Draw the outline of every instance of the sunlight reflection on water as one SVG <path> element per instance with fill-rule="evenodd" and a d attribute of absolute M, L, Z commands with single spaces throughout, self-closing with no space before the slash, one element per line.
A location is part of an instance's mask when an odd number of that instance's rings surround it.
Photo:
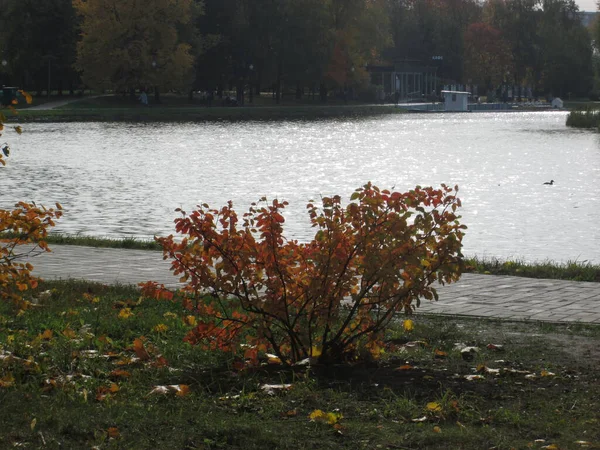
<path fill-rule="evenodd" d="M 60 201 L 67 211 L 55 231 L 112 237 L 136 236 L 142 238 L 172 233 L 175 207 L 189 210 L 202 201 L 219 207 L 231 198 L 241 211 L 262 196 L 290 201 L 285 223 L 291 237 L 303 240 L 313 236 L 305 211 L 307 201 L 320 195 L 341 194 L 347 198 L 353 190 L 369 180 L 383 188 L 408 189 L 419 185 L 459 184 L 463 221 L 469 227 L 465 240 L 465 254 L 493 257 L 564 261 L 576 259 L 600 263 L 599 200 L 600 143 L 596 133 L 565 128 L 565 112 L 534 113 L 504 113 L 411 115 L 355 120 L 174 124 L 81 123 L 77 124 L 27 124 L 24 135 L 14 139 L 9 164 L 2 169 L 0 206 L 6 207 L 21 199 L 49 205 Z M 557 182 L 551 187 L 541 184 L 551 179 Z"/>

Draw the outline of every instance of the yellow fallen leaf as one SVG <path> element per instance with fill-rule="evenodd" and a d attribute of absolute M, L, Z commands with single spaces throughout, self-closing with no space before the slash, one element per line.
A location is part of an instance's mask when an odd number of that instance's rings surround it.
<path fill-rule="evenodd" d="M 435 426 L 433 429 L 434 432 L 437 433 L 441 433 L 442 430 L 441 429 L 439 426 Z"/>
<path fill-rule="evenodd" d="M 426 406 L 427 410 L 433 412 L 438 412 L 442 411 L 442 408 L 440 404 L 436 402 L 429 402 Z"/>
<path fill-rule="evenodd" d="M 322 410 L 318 409 L 316 410 L 315 410 L 309 414 L 309 419 L 312 421 L 325 417 L 325 413 Z"/>
<path fill-rule="evenodd" d="M 195 326 L 197 325 L 197 321 L 195 316 L 191 315 L 187 315 L 184 319 L 185 324 L 191 326 Z"/>
<path fill-rule="evenodd" d="M 33 431 L 35 428 L 37 421 L 37 419 L 35 418 L 31 421 L 30 426 L 31 431 Z"/>
<path fill-rule="evenodd" d="M 109 427 L 107 430 L 107 434 L 109 438 L 118 438 L 120 435 L 119 429 L 116 427 Z"/>
<path fill-rule="evenodd" d="M 122 309 L 121 309 L 118 315 L 119 318 L 122 319 L 127 319 L 133 315 L 133 314 L 130 308 L 124 308 Z"/>
<path fill-rule="evenodd" d="M 40 336 L 41 339 L 48 340 L 52 339 L 53 335 L 53 331 L 49 329 L 46 329 Z"/>
<path fill-rule="evenodd" d="M 412 320 L 408 319 L 403 321 L 403 329 L 407 332 L 409 332 L 413 330 L 414 328 L 414 323 Z"/>
<path fill-rule="evenodd" d="M 555 376 L 555 373 L 550 372 L 546 370 L 542 370 L 541 373 L 541 375 L 542 377 Z"/>

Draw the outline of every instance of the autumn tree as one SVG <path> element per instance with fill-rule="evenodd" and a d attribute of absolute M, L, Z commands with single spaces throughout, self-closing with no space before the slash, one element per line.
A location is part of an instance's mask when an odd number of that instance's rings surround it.
<path fill-rule="evenodd" d="M 191 0 L 147 0 L 143 2 L 132 0 L 74 0 L 75 7 L 82 19 L 81 30 L 81 39 L 77 46 L 77 59 L 76 66 L 81 72 L 85 83 L 97 89 L 113 89 L 117 91 L 133 91 L 137 88 L 159 87 L 164 90 L 175 88 L 187 88 L 191 83 L 193 75 L 194 56 L 190 42 L 182 41 L 182 29 L 189 25 L 193 15 L 199 13 L 200 4 Z"/>
<path fill-rule="evenodd" d="M 506 80 L 506 76 L 511 74 L 513 70 L 513 66 L 512 57 L 507 43 L 502 37 L 500 31 L 484 23 L 474 23 L 469 26 L 464 36 L 465 48 L 464 62 L 465 68 L 465 75 L 476 83 L 483 87 L 488 91 Z"/>

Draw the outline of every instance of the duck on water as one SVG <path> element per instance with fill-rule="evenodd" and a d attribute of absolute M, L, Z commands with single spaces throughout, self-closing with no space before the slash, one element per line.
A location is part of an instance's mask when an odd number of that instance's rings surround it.
<path fill-rule="evenodd" d="M 547 185 L 552 185 L 554 184 L 554 180 L 549 181 L 551 182 L 545 182 L 542 184 Z"/>

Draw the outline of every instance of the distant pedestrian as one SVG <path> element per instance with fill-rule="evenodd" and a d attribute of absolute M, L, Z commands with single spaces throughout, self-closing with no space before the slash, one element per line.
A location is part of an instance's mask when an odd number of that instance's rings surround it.
<path fill-rule="evenodd" d="M 139 99 L 143 105 L 148 106 L 148 97 L 145 91 L 144 89 L 140 94 Z"/>

